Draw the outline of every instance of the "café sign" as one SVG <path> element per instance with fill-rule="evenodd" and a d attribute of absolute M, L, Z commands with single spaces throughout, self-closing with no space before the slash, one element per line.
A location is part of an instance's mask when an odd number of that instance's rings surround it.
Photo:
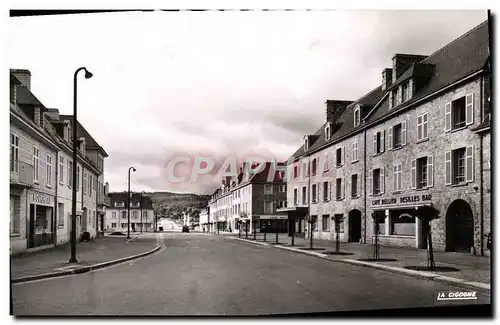
<path fill-rule="evenodd" d="M 275 220 L 284 220 L 288 219 L 288 216 L 286 215 L 262 215 L 258 218 L 262 219 Z"/>
<path fill-rule="evenodd" d="M 38 203 L 50 205 L 52 202 L 51 196 L 39 193 L 33 193 L 33 202 Z"/>
<path fill-rule="evenodd" d="M 394 205 L 401 204 L 409 204 L 414 203 L 427 202 L 432 201 L 432 195 L 430 194 L 424 194 L 422 195 L 406 196 L 398 197 L 394 197 L 382 199 L 372 200 L 372 206 Z"/>

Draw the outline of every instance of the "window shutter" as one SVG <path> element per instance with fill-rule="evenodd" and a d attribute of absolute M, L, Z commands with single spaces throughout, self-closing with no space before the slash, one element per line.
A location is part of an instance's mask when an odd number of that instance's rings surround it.
<path fill-rule="evenodd" d="M 466 148 L 466 159 L 465 163 L 466 171 L 466 182 L 473 182 L 474 180 L 474 170 L 473 151 L 473 146 L 469 146 L 467 147 Z"/>
<path fill-rule="evenodd" d="M 406 145 L 406 138 L 407 134 L 406 130 L 407 122 L 405 121 L 402 122 L 401 133 L 401 142 L 402 146 Z"/>
<path fill-rule="evenodd" d="M 345 198 L 345 188 L 347 181 L 347 177 L 341 179 L 341 198 Z"/>
<path fill-rule="evenodd" d="M 411 187 L 412 189 L 416 189 L 416 160 L 414 159 L 412 160 L 411 161 Z"/>
<path fill-rule="evenodd" d="M 328 153 L 325 153 L 324 158 L 324 171 L 327 171 L 328 169 Z"/>
<path fill-rule="evenodd" d="M 466 125 L 470 125 L 473 124 L 474 120 L 473 115 L 474 117 L 474 93 L 471 93 L 466 95 Z"/>
<path fill-rule="evenodd" d="M 389 109 L 392 109 L 393 105 L 392 106 L 393 102 L 393 93 L 391 90 L 389 93 Z"/>
<path fill-rule="evenodd" d="M 388 130 L 388 148 L 390 151 L 393 147 L 392 139 L 393 127 L 390 127 Z"/>
<path fill-rule="evenodd" d="M 381 133 L 381 152 L 384 152 L 385 150 L 385 130 L 382 130 Z"/>
<path fill-rule="evenodd" d="M 336 159 L 336 151 L 335 149 L 332 153 L 333 160 L 332 161 L 332 166 L 334 167 L 332 167 L 334 170 L 337 164 Z"/>
<path fill-rule="evenodd" d="M 380 191 L 381 193 L 385 193 L 385 169 L 383 166 L 380 170 Z"/>
<path fill-rule="evenodd" d="M 393 191 L 397 191 L 398 190 L 397 183 L 397 175 L 398 167 L 399 166 L 395 165 L 393 167 Z"/>
<path fill-rule="evenodd" d="M 362 177 L 361 175 L 363 174 L 357 174 L 358 178 L 357 176 L 357 196 L 358 198 L 361 194 L 361 182 Z"/>
<path fill-rule="evenodd" d="M 332 193 L 333 189 L 332 191 L 333 182 L 330 182 L 330 184 L 328 184 L 328 198 L 331 202 L 332 196 L 331 198 Z"/>
<path fill-rule="evenodd" d="M 373 154 L 376 155 L 377 153 L 377 133 L 374 133 L 373 138 Z"/>
<path fill-rule="evenodd" d="M 427 157 L 427 176 L 428 174 L 427 185 L 429 187 L 433 187 L 433 156 L 431 155 Z"/>
<path fill-rule="evenodd" d="M 446 132 L 451 130 L 451 102 L 449 102 L 445 104 L 445 132 Z"/>
<path fill-rule="evenodd" d="M 345 148 L 346 147 L 342 146 L 341 151 L 342 156 L 341 157 L 341 165 L 344 165 L 345 161 Z"/>
<path fill-rule="evenodd" d="M 451 155 L 451 151 L 446 151 L 445 154 L 445 185 L 451 185 L 452 183 L 452 174 Z"/>
<path fill-rule="evenodd" d="M 372 181 L 372 172 L 373 174 L 372 170 L 369 170 L 368 173 L 368 191 L 369 195 L 373 195 L 373 193 L 372 188 L 373 190 Z"/>
<path fill-rule="evenodd" d="M 402 190 L 403 187 L 402 182 L 402 164 L 399 165 L 398 174 L 398 190 Z"/>

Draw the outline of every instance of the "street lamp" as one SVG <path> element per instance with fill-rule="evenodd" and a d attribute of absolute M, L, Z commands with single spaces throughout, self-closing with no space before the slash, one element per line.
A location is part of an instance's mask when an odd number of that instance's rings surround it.
<path fill-rule="evenodd" d="M 74 89 L 73 112 L 73 119 L 72 123 L 73 133 L 73 141 L 72 145 L 73 155 L 73 169 L 72 174 L 73 179 L 72 198 L 72 209 L 71 232 L 71 255 L 69 263 L 77 263 L 76 252 L 76 218 L 77 196 L 76 180 L 77 174 L 76 175 L 77 163 L 77 76 L 80 71 L 83 70 L 85 71 L 85 78 L 89 80 L 92 76 L 92 73 L 88 71 L 85 67 L 80 67 L 75 71 L 74 76 Z"/>
<path fill-rule="evenodd" d="M 131 199 L 130 194 L 130 173 L 131 169 L 134 173 L 137 170 L 133 167 L 130 167 L 128 170 L 128 224 L 127 239 L 130 239 L 130 203 Z"/>
<path fill-rule="evenodd" d="M 140 204 L 140 209 L 141 217 L 140 215 L 141 225 L 141 234 L 143 231 L 143 216 L 142 203 L 143 193 L 145 193 L 145 191 L 141 191 Z"/>

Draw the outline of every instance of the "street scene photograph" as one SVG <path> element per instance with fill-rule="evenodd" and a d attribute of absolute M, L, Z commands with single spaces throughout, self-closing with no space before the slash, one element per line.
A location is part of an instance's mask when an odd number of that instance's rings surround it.
<path fill-rule="evenodd" d="M 486 10 L 226 10 L 222 8 L 207 10 L 10 10 L 6 25 L 10 104 L 9 303 L 11 317 L 56 316 L 86 316 L 283 317 L 429 317 L 492 318 L 492 170 L 491 119 L 493 87 L 492 55 L 495 11 Z"/>

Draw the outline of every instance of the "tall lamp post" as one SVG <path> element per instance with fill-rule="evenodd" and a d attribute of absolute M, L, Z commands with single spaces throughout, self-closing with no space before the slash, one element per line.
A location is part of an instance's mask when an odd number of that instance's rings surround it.
<path fill-rule="evenodd" d="M 77 157 L 77 76 L 80 71 L 83 70 L 85 71 L 85 78 L 89 79 L 94 75 L 84 67 L 80 67 L 75 71 L 73 80 L 74 84 L 73 114 L 72 129 L 73 127 L 73 141 L 72 146 L 73 154 L 72 179 L 73 177 L 72 200 L 72 208 L 71 231 L 71 255 L 69 263 L 77 263 L 76 252 L 76 224 L 77 191 L 76 185 L 76 181 Z"/>
<path fill-rule="evenodd" d="M 131 202 L 130 193 L 130 175 L 131 169 L 134 173 L 136 170 L 134 167 L 130 167 L 128 170 L 128 222 L 127 239 L 130 239 L 130 200 Z"/>
<path fill-rule="evenodd" d="M 143 214 L 142 203 L 143 193 L 146 193 L 143 191 L 141 191 L 140 202 L 140 210 L 141 216 L 140 215 L 141 226 L 141 234 L 143 231 Z M 147 219 L 146 220 L 147 222 Z"/>

